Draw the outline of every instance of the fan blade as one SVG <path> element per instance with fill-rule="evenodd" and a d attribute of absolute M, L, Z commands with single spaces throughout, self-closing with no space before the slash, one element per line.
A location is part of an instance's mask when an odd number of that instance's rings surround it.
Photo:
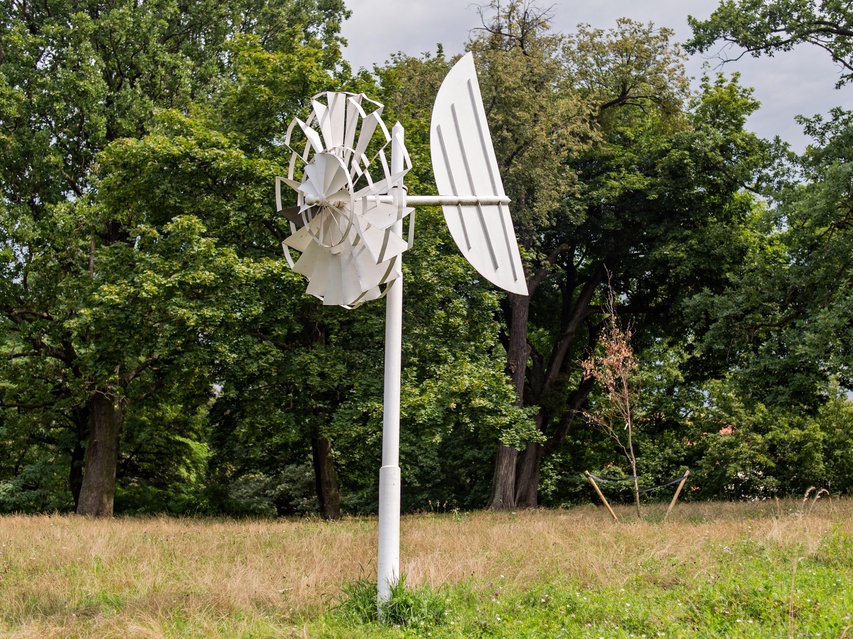
<path fill-rule="evenodd" d="M 289 247 L 302 253 L 306 252 L 308 245 L 314 240 L 308 232 L 306 227 L 302 225 L 297 231 L 286 238 L 283 243 Z"/>
<path fill-rule="evenodd" d="M 370 227 L 362 231 L 360 235 L 366 248 L 374 262 L 378 264 L 403 253 L 408 247 L 408 243 L 390 230 L 383 231 L 372 227 Z"/>
<path fill-rule="evenodd" d="M 364 252 L 354 252 L 350 250 L 334 253 L 313 244 L 296 264 L 294 270 L 309 278 L 308 293 L 322 300 L 324 305 L 353 306 L 373 297 L 370 290 L 378 287 L 386 269 L 371 263 L 370 257 Z"/>
<path fill-rule="evenodd" d="M 344 146 L 347 150 L 344 160 L 345 164 L 349 165 L 350 161 L 357 127 L 360 118 L 367 117 L 361 106 L 361 94 L 348 96 L 344 140 Z"/>
<path fill-rule="evenodd" d="M 327 92 L 327 101 L 329 106 L 328 115 L 330 122 L 332 134 L 331 141 L 335 144 L 327 144 L 327 148 L 332 146 L 337 147 L 344 145 L 345 141 L 345 123 L 347 100 L 347 94 L 340 92 Z"/>
<path fill-rule="evenodd" d="M 346 271 L 345 264 L 348 260 L 349 255 L 343 254 L 329 255 L 326 258 L 328 263 L 324 282 L 320 282 L 323 286 L 322 299 L 324 305 L 340 305 L 345 303 L 342 279 Z"/>
<path fill-rule="evenodd" d="M 359 299 L 353 301 L 350 305 L 363 302 L 380 297 L 382 293 L 379 286 L 395 279 L 400 275 L 397 268 L 398 260 L 394 259 L 387 260 L 381 263 L 376 263 L 363 246 L 354 248 L 355 257 L 354 264 L 358 277 L 364 291 Z"/>
<path fill-rule="evenodd" d="M 322 184 L 321 186 L 323 168 L 316 161 L 307 165 L 304 170 L 305 177 L 303 182 L 299 186 L 297 190 L 306 197 L 321 201 L 323 199 Z M 320 154 L 317 158 L 322 157 Z"/>
<path fill-rule="evenodd" d="M 398 219 L 398 208 L 395 204 L 377 203 L 376 205 L 368 209 L 360 215 L 365 220 L 372 226 L 382 230 L 386 229 L 393 225 Z M 403 218 L 410 214 L 414 209 L 405 206 L 402 213 Z"/>
<path fill-rule="evenodd" d="M 295 120 L 312 148 L 314 149 L 315 153 L 322 153 L 324 150 L 321 138 L 319 134 L 307 124 L 297 118 Z M 307 150 L 303 157 L 307 157 Z"/>
<path fill-rule="evenodd" d="M 342 271 L 340 277 L 341 300 L 340 304 L 350 306 L 358 302 L 363 296 L 366 291 L 370 288 L 363 279 L 360 273 L 359 262 L 363 262 L 365 258 L 359 258 L 357 254 L 350 252 L 347 259 L 341 261 Z"/>
<path fill-rule="evenodd" d="M 329 154 L 325 154 L 327 158 L 323 186 L 323 192 L 327 197 L 332 194 L 344 190 L 348 191 L 349 181 L 349 175 L 342 161 L 339 157 Z"/>
<path fill-rule="evenodd" d="M 338 204 L 347 204 L 351 202 L 352 196 L 350 192 L 346 189 L 342 189 L 328 196 L 326 200 L 329 204 L 333 205 Z"/>
<path fill-rule="evenodd" d="M 344 142 L 344 122 L 346 103 L 346 93 L 325 92 L 326 101 L 325 105 L 317 100 L 312 100 L 312 108 L 316 117 L 326 149 L 330 149 L 342 146 Z"/>
<path fill-rule="evenodd" d="M 299 190 L 301 183 L 291 179 L 287 178 L 277 178 L 282 182 L 286 184 L 295 190 Z"/>
<path fill-rule="evenodd" d="M 299 228 L 303 227 L 303 219 L 301 213 L 301 207 L 297 206 L 282 209 L 279 211 L 289 222 Z"/>
<path fill-rule="evenodd" d="M 305 249 L 293 267 L 293 271 L 309 278 L 309 282 L 318 264 L 325 261 L 322 252 L 322 248 L 313 242 L 309 242 L 305 247 Z"/>
<path fill-rule="evenodd" d="M 504 192 L 489 132 L 472 56 L 469 52 L 451 69 L 440 87 L 433 110 L 431 129 L 431 155 L 436 184 L 441 195 L 464 195 L 503 196 Z M 448 227 L 459 249 L 477 271 L 494 284 L 510 292 L 524 295 L 528 293 L 522 264 L 509 210 L 506 205 L 444 205 L 443 210 Z"/>
<path fill-rule="evenodd" d="M 378 109 L 362 120 L 361 128 L 357 144 L 355 148 L 355 158 L 352 163 L 354 164 L 362 162 L 365 165 L 369 164 L 369 159 L 363 156 L 376 131 L 377 127 L 380 127 L 385 136 L 385 140 L 389 140 L 389 136 L 380 116 L 381 111 Z"/>
<path fill-rule="evenodd" d="M 329 153 L 318 153 L 310 164 L 304 168 L 305 178 L 297 189 L 308 197 L 326 201 L 329 195 L 344 189 L 349 190 L 350 182 L 348 173 L 340 158 Z"/>

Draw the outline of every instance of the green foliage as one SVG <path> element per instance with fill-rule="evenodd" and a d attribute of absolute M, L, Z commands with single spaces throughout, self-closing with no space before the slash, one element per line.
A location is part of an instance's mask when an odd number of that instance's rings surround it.
<path fill-rule="evenodd" d="M 680 499 L 763 499 L 786 496 L 802 497 L 810 487 L 827 489 L 833 495 L 850 493 L 851 479 L 848 461 L 853 441 L 850 426 L 853 421 L 853 401 L 835 385 L 825 388 L 827 398 L 816 411 L 757 403 L 742 387 L 739 377 L 697 384 L 685 378 L 682 368 L 687 355 L 679 348 L 658 344 L 640 353 L 643 396 L 636 410 L 636 448 L 641 487 L 663 484 L 690 469 L 691 475 Z M 599 475 L 623 477 L 632 475 L 621 449 L 602 439 L 590 425 L 580 423 L 568 436 L 564 450 L 543 467 L 543 504 L 551 506 L 595 502 L 597 498 L 581 473 L 584 469 Z M 607 498 L 619 503 L 631 500 L 629 484 L 607 484 Z M 671 487 L 643 495 L 643 501 L 669 501 L 675 489 Z"/>
<path fill-rule="evenodd" d="M 0 145 L 0 348 L 6 356 L 0 364 L 0 409 L 13 425 L 8 444 L 33 456 L 8 467 L 10 480 L 27 468 L 64 467 L 75 499 L 81 483 L 85 442 L 101 413 L 93 408 L 94 397 L 105 397 L 114 408 L 109 440 L 125 427 L 120 474 L 127 483 L 118 503 L 133 509 L 174 502 L 176 495 L 155 495 L 166 483 L 185 482 L 175 491 L 192 493 L 205 459 L 202 428 L 167 417 L 171 408 L 193 417 L 210 401 L 218 367 L 237 357 L 227 336 L 238 332 L 260 312 L 257 282 L 270 279 L 277 240 L 269 228 L 269 186 L 278 169 L 267 155 L 278 130 L 304 102 L 306 89 L 328 85 L 340 62 L 340 20 L 348 14 L 340 1 L 267 3 L 250 1 L 233 3 L 195 2 L 180 5 L 172 2 L 78 6 L 54 2 L 36 7 L 2 5 L 0 41 Z M 135 466 L 142 455 L 161 454 L 161 478 Z"/>
<path fill-rule="evenodd" d="M 719 553 L 720 563 L 714 566 L 654 558 L 632 568 L 632 574 L 623 573 L 619 586 L 589 587 L 572 578 L 554 576 L 540 577 L 521 589 L 505 589 L 502 584 L 461 584 L 443 590 L 448 612 L 440 625 L 425 624 L 422 630 L 404 624 L 390 628 L 363 625 L 365 617 L 354 615 L 354 599 L 360 594 L 365 615 L 375 615 L 375 586 L 367 583 L 344 587 L 348 598 L 338 610 L 312 625 L 324 636 L 389 637 L 429 636 L 438 638 L 511 636 L 516 637 L 635 637 L 639 636 L 696 637 L 760 637 L 768 639 L 793 633 L 818 636 L 842 634 L 849 623 L 843 586 L 851 579 L 845 558 L 849 556 L 850 537 L 838 532 L 824 541 L 819 551 L 812 556 L 796 555 L 796 549 L 781 549 L 770 543 L 738 537 L 707 551 Z"/>
<path fill-rule="evenodd" d="M 129 514 L 144 513 L 194 514 L 205 510 L 203 491 L 210 451 L 206 441 L 207 411 L 201 408 L 191 413 L 189 406 L 167 402 L 162 398 L 157 402 L 140 402 L 126 415 L 125 432 L 117 472 L 116 511 Z M 174 401 L 187 400 L 179 394 Z"/>
<path fill-rule="evenodd" d="M 708 395 L 703 407 L 693 417 L 692 445 L 703 452 L 697 462 L 696 473 L 691 475 L 691 485 L 694 497 L 706 498 L 710 496 L 734 499 L 762 499 L 778 495 L 803 495 L 810 487 L 827 488 L 832 493 L 849 491 L 850 482 L 849 471 L 837 463 L 837 450 L 848 450 L 850 446 L 849 427 L 853 406 L 847 397 L 838 393 L 814 415 L 745 402 L 730 385 L 713 384 L 708 387 Z"/>
<path fill-rule="evenodd" d="M 741 265 L 729 273 L 725 289 L 716 293 L 705 291 L 689 302 L 697 338 L 691 347 L 714 365 L 722 377 L 730 370 L 730 379 L 749 406 L 762 405 L 754 422 L 764 422 L 764 409 L 791 430 L 784 437 L 781 430 L 757 448 L 780 451 L 785 463 L 806 465 L 802 472 L 816 478 L 827 472 L 813 459 L 822 459 L 823 434 L 836 431 L 822 417 L 824 406 L 838 406 L 838 388 L 850 389 L 851 329 L 850 212 L 850 165 L 851 114 L 837 107 L 827 117 L 799 118 L 814 142 L 799 158 L 784 148 L 775 149 L 775 167 L 766 184 L 767 205 L 755 222 L 754 237 Z M 708 20 L 689 19 L 695 35 L 687 45 L 689 50 L 706 51 L 717 41 L 733 44 L 756 56 L 788 50 L 804 42 L 824 48 L 844 69 L 839 85 L 851 80 L 851 14 L 846 2 L 772 2 L 724 1 Z M 787 458 L 784 450 L 803 448 L 804 457 Z M 747 454 L 738 444 L 731 454 Z M 776 431 L 767 426 L 761 432 Z"/>
<path fill-rule="evenodd" d="M 38 6 L 4 3 L 0 8 L 0 442 L 9 453 L 0 460 L 0 511 L 72 511 L 81 487 L 96 398 L 108 398 L 120 423 L 116 508 L 120 512 L 222 513 L 266 516 L 307 514 L 316 509 L 314 444 L 329 441 L 345 510 L 375 511 L 382 401 L 383 306 L 380 302 L 351 311 L 320 307 L 281 259 L 279 244 L 288 231 L 272 210 L 272 180 L 285 172 L 281 135 L 294 115 L 305 115 L 310 95 L 329 89 L 363 90 L 386 104 L 385 121 L 402 120 L 415 169 L 406 177 L 411 192 L 430 193 L 429 118 L 436 91 L 452 62 L 441 50 L 415 59 L 395 54 L 386 65 L 353 77 L 341 54 L 340 23 L 349 14 L 340 0 L 129 3 L 78 5 L 51 0 Z M 853 115 L 841 109 L 801 122 L 815 143 L 800 157 L 758 139 L 743 128 L 759 104 L 737 78 L 706 77 L 692 95 L 671 31 L 621 19 L 611 31 L 581 27 L 571 35 L 551 32 L 548 11 L 530 2 L 491 2 L 467 46 L 476 57 L 490 127 L 521 244 L 531 298 L 510 300 L 486 286 L 459 254 L 436 210 L 417 212 L 418 241 L 406 257 L 401 463 L 405 477 L 404 510 L 480 507 L 489 497 L 495 449 L 532 451 L 519 466 L 539 481 L 541 503 L 553 505 L 591 498 L 580 470 L 623 470 L 617 451 L 574 416 L 584 405 L 601 402 L 579 370 L 601 331 L 604 269 L 610 270 L 621 313 L 633 322 L 645 397 L 638 409 L 637 453 L 646 486 L 694 470 L 691 497 L 755 498 L 804 492 L 811 484 L 849 493 L 851 355 L 853 351 L 851 250 Z M 723 39 L 758 56 L 810 41 L 828 50 L 850 79 L 850 11 L 840 2 L 726 0 L 707 21 L 694 20 L 693 51 Z M 506 380 L 518 370 L 520 399 Z"/>
<path fill-rule="evenodd" d="M 414 630 L 421 633 L 441 625 L 445 620 L 447 602 L 444 597 L 427 586 L 415 588 L 406 586 L 404 574 L 391 588 L 391 595 L 389 601 L 377 606 L 377 583 L 364 579 L 343 585 L 341 601 L 336 607 L 334 615 L 350 625 L 376 624 Z"/>
<path fill-rule="evenodd" d="M 689 16 L 688 21 L 694 33 L 685 46 L 689 52 L 708 51 L 718 41 L 735 46 L 755 57 L 789 51 L 799 44 L 813 44 L 827 51 L 835 62 L 841 65 L 844 71 L 838 83 L 839 86 L 853 79 L 853 14 L 848 3 L 843 0 L 776 0 L 769 2 L 762 0 L 723 0 L 708 19 L 702 20 Z"/>
<path fill-rule="evenodd" d="M 706 290 L 688 303 L 698 335 L 693 347 L 719 368 L 734 371 L 745 394 L 760 402 L 779 407 L 805 407 L 812 412 L 829 397 L 826 390 L 832 379 L 844 388 L 850 388 L 851 330 L 849 320 L 851 307 L 850 232 L 850 174 L 849 149 L 851 123 L 849 114 L 836 109 L 827 122 L 822 117 L 805 121 L 808 130 L 822 146 L 809 147 L 803 155 L 792 162 L 800 177 L 773 190 L 770 204 L 756 220 L 752 243 L 741 265 L 729 273 L 727 287 L 716 294 Z"/>

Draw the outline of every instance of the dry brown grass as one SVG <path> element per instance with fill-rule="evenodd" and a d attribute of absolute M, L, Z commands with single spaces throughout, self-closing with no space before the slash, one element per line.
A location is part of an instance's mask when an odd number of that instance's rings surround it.
<path fill-rule="evenodd" d="M 8 516 L 0 518 L 0 636 L 9 638 L 234 636 L 278 626 L 301 636 L 301 619 L 316 615 L 334 602 L 343 584 L 360 578 L 375 578 L 376 519 L 354 518 L 331 524 L 314 520 L 232 521 L 159 518 L 123 518 L 103 521 L 67 516 Z M 679 504 L 667 523 L 659 523 L 664 507 L 647 507 L 645 520 L 614 524 L 604 509 L 588 506 L 568 510 L 407 516 L 402 520 L 402 569 L 410 585 L 501 581 L 507 588 L 522 588 L 536 579 L 566 576 L 583 586 L 617 585 L 639 577 L 661 584 L 689 584 L 721 569 L 729 546 L 735 542 L 756 544 L 756 552 L 774 553 L 794 549 L 803 558 L 820 552 L 821 541 L 833 530 L 853 531 L 852 502 L 823 500 L 810 508 L 796 502 L 749 504 Z M 620 508 L 620 518 L 630 520 L 630 507 Z"/>

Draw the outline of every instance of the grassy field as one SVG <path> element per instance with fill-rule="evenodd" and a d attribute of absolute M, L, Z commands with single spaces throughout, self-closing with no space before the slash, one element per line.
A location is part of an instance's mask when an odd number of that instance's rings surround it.
<path fill-rule="evenodd" d="M 402 568 L 406 579 L 387 614 L 388 625 L 379 625 L 373 617 L 376 519 L 354 517 L 334 524 L 311 520 L 248 521 L 127 517 L 103 522 L 67 516 L 8 516 L 0 518 L 0 638 L 80 638 L 443 637 L 580 637 L 792 637 L 853 638 L 853 501 L 823 499 L 817 502 L 788 502 L 680 504 L 664 524 L 662 507 L 646 507 L 643 520 L 632 519 L 630 506 L 616 510 L 624 523 L 614 524 L 605 510 L 591 506 L 557 511 L 425 514 L 403 518 Z"/>

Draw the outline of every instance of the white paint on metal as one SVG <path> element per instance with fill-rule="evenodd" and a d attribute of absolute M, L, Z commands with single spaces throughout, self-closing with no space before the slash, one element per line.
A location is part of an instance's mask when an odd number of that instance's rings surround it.
<path fill-rule="evenodd" d="M 404 147 L 400 154 L 403 166 L 392 172 L 386 157 L 386 151 L 392 139 L 380 116 L 383 106 L 360 95 L 328 92 L 314 97 L 311 116 L 304 121 L 295 119 L 288 128 L 285 142 L 292 150 L 287 176 L 276 179 L 276 207 L 290 222 L 291 234 L 282 244 L 291 268 L 309 278 L 308 293 L 317 296 L 324 304 L 352 307 L 385 294 L 386 287 L 403 273 L 398 264 L 400 256 L 411 245 L 393 227 L 412 211 L 375 198 L 381 194 L 387 196 L 392 186 L 412 166 Z M 297 191 L 298 206 L 282 209 L 281 187 L 283 183 Z M 290 248 L 302 254 L 294 263 Z"/>
<path fill-rule="evenodd" d="M 483 107 L 472 56 L 469 52 L 449 72 L 439 90 L 433 110 L 431 130 L 431 153 L 436 184 L 440 194 L 447 196 L 466 195 L 493 197 L 505 197 Z M 445 218 L 452 236 L 463 254 L 477 271 L 494 284 L 510 292 L 526 295 L 527 289 L 522 264 L 508 207 L 501 203 L 481 204 L 448 204 L 443 206 Z"/>
<path fill-rule="evenodd" d="M 421 206 L 452 206 L 481 204 L 486 205 L 508 204 L 512 201 L 506 196 L 449 195 L 420 196 L 416 195 L 405 195 L 405 205 L 410 207 Z M 385 204 L 391 204 L 395 201 L 392 195 L 377 195 L 360 198 L 366 202 Z M 321 199 L 311 196 L 305 196 L 305 203 L 311 207 L 321 203 Z M 279 205 L 279 210 L 283 210 Z"/>
<path fill-rule="evenodd" d="M 399 461 L 400 409 L 402 334 L 403 278 L 399 277 L 392 284 L 386 296 L 386 316 L 382 458 L 379 479 L 379 503 L 377 580 L 379 601 L 384 602 L 390 599 L 392 588 L 399 578 L 400 516 L 401 485 Z M 401 176 L 393 188 L 398 210 L 403 211 L 405 195 L 402 176 L 404 157 L 403 127 L 397 122 L 392 131 L 391 172 Z M 402 219 L 399 215 L 393 229 L 395 236 L 402 236 Z"/>
<path fill-rule="evenodd" d="M 401 472 L 399 466 L 387 466 L 383 465 L 380 469 L 379 480 L 380 485 L 379 504 L 378 557 L 378 600 L 380 604 L 389 601 L 391 597 L 391 590 L 399 580 L 400 550 L 400 520 Z"/>

